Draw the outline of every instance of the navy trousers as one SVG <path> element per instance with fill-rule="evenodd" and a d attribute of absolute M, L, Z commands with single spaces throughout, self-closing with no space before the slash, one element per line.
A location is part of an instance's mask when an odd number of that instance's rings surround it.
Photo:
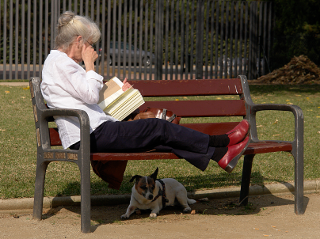
<path fill-rule="evenodd" d="M 129 152 L 154 149 L 161 151 L 171 152 L 182 158 L 183 158 L 201 170 L 205 170 L 216 149 L 213 147 L 209 147 L 209 136 L 200 132 L 187 128 L 183 126 L 171 123 L 167 121 L 155 118 L 154 118 L 140 120 L 119 122 L 105 122 L 101 125 L 93 132 L 91 134 L 91 152 Z"/>

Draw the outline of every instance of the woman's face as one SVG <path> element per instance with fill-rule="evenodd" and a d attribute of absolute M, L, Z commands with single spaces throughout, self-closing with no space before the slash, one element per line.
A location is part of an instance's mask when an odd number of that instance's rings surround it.
<path fill-rule="evenodd" d="M 83 60 L 82 55 L 83 48 L 84 46 L 88 47 L 92 44 L 90 40 L 86 41 L 81 37 L 83 36 L 78 36 L 74 41 L 74 42 L 71 46 L 71 51 L 72 53 L 71 58 L 78 63 L 79 63 Z"/>

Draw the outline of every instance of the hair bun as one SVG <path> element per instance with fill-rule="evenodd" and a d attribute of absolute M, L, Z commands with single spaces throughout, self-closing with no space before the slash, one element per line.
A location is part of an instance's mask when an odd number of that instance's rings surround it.
<path fill-rule="evenodd" d="M 60 16 L 58 20 L 58 28 L 60 28 L 70 23 L 70 21 L 72 21 L 74 19 L 75 15 L 74 13 L 70 11 L 67 11 L 62 14 Z"/>

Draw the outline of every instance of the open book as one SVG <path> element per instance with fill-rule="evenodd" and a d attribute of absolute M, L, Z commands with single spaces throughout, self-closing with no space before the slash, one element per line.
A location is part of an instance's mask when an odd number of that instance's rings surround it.
<path fill-rule="evenodd" d="M 143 104 L 145 103 L 142 96 L 138 90 L 131 87 L 131 88 L 125 91 L 122 90 L 123 82 L 116 77 L 114 77 L 107 82 L 106 82 L 100 92 L 100 97 L 98 105 L 105 113 L 109 114 L 120 121 L 124 119 Z"/>

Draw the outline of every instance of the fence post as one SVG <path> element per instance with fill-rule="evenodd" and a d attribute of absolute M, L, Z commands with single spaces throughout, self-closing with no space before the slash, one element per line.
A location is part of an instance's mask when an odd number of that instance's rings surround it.
<path fill-rule="evenodd" d="M 257 55 L 258 33 L 258 28 L 257 19 L 258 9 L 257 2 L 251 2 L 250 9 L 250 23 L 249 29 L 250 33 L 249 44 L 250 44 L 249 49 L 249 64 L 248 75 L 248 79 L 251 80 L 257 77 L 257 65 L 256 67 L 257 61 Z"/>
<path fill-rule="evenodd" d="M 198 0 L 197 3 L 197 16 L 196 20 L 197 22 L 196 27 L 197 25 L 196 34 L 196 79 L 202 79 L 203 77 L 203 44 L 204 38 L 203 40 L 204 24 L 204 4 L 203 0 Z"/>
<path fill-rule="evenodd" d="M 163 0 L 158 0 L 157 2 L 156 17 L 155 32 L 156 36 L 155 41 L 155 47 L 156 47 L 155 51 L 156 55 L 155 70 L 155 80 L 161 80 L 162 78 L 162 68 L 163 56 L 162 52 L 163 46 L 163 13 L 164 5 Z"/>

